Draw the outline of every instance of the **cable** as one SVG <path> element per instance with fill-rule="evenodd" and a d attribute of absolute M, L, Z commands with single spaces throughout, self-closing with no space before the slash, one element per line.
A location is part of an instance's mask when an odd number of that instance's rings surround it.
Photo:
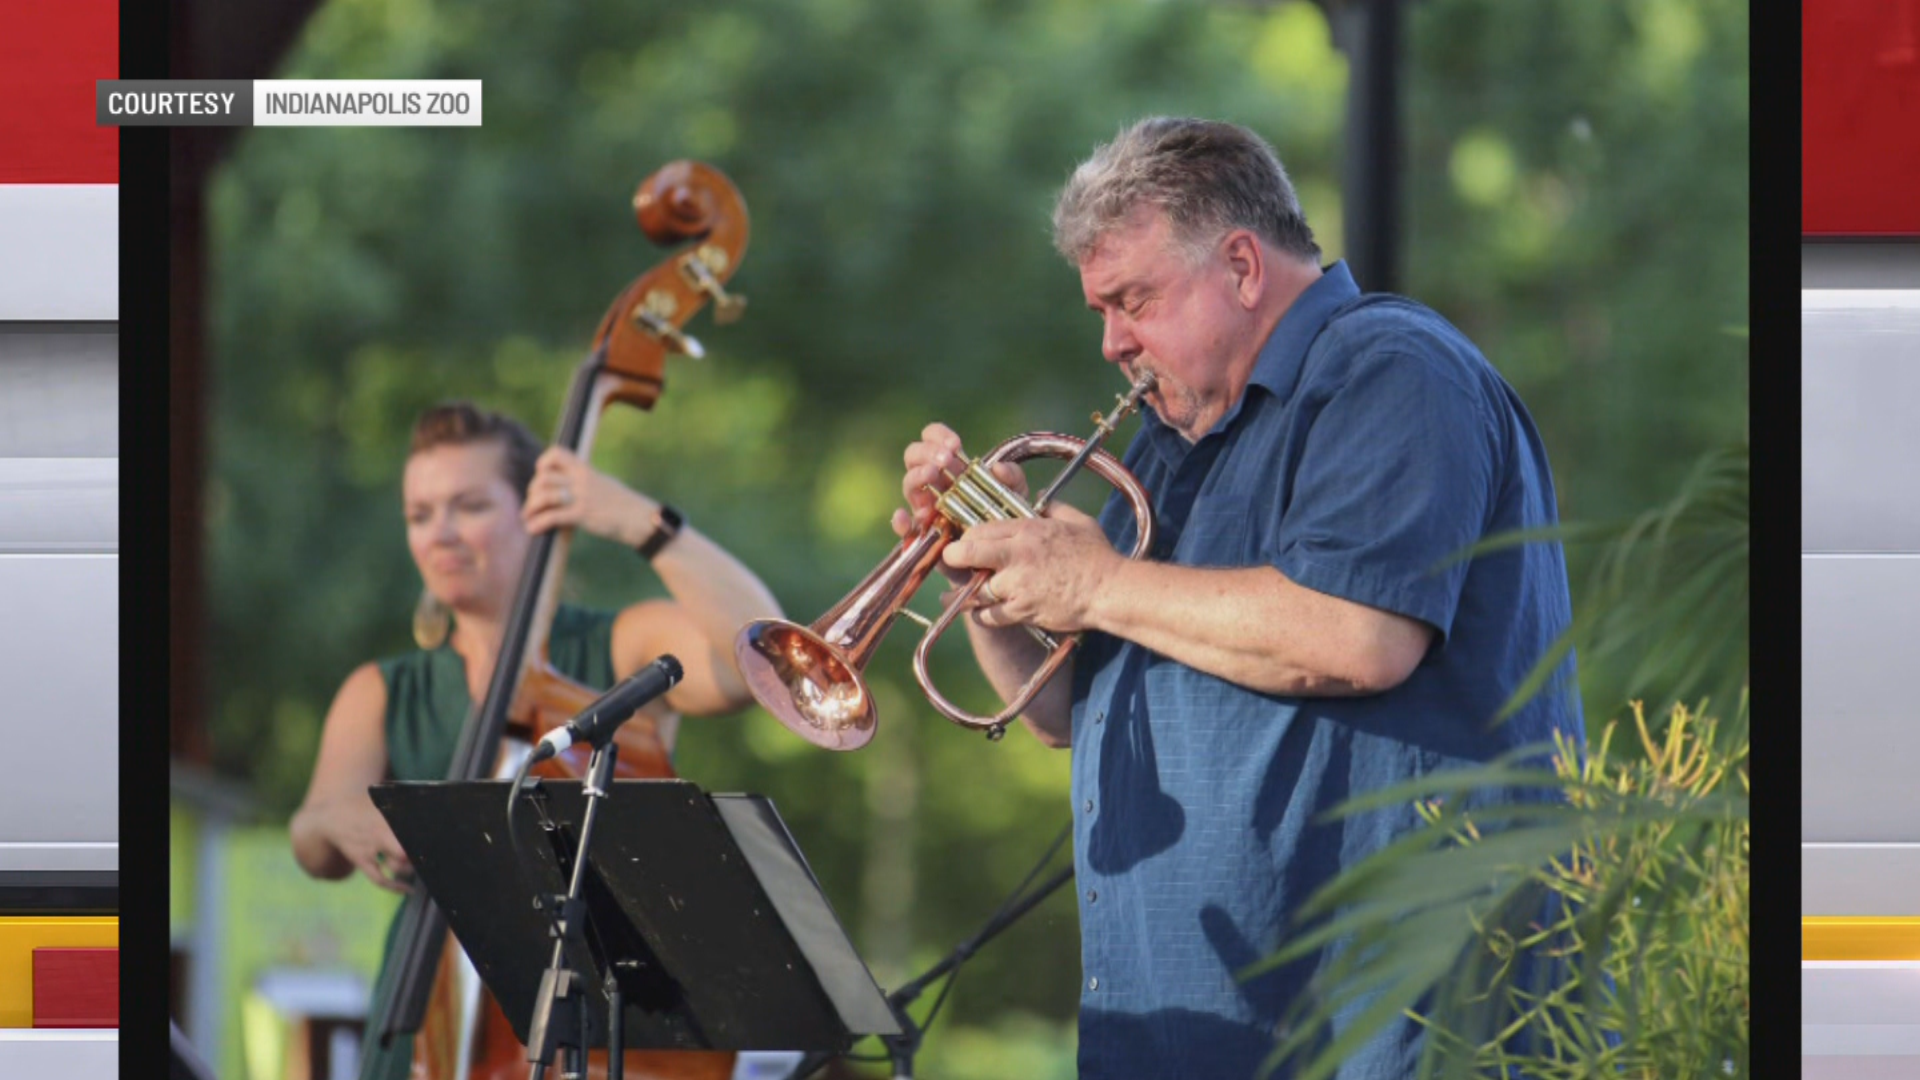
<path fill-rule="evenodd" d="M 1073 823 L 1070 819 L 1042 857 L 996 911 L 991 922 L 1003 915 L 1014 906 L 1063 844 L 1070 837 Z"/>
<path fill-rule="evenodd" d="M 532 755 L 528 754 L 523 760 L 510 785 L 506 810 L 506 829 L 515 866 L 524 881 L 528 877 L 515 826 L 514 816 L 522 785 L 530 771 Z M 549 1063 L 535 1060 L 530 1065 L 529 1080 L 544 1080 Z"/>
<path fill-rule="evenodd" d="M 939 993 L 930 1007 L 924 1020 L 921 1024 L 922 1034 L 933 1024 L 957 979 L 960 970 L 956 967 L 946 978 Z"/>
<path fill-rule="evenodd" d="M 1072 876 L 1072 866 L 1067 867 L 1036 892 L 1029 892 L 1030 888 L 1072 833 L 1072 823 L 1070 819 L 1041 858 L 978 931 L 927 972 L 887 996 L 888 1004 L 896 1010 L 907 1029 L 902 1036 L 867 1036 L 880 1039 L 891 1051 L 895 1048 L 887 1040 L 909 1039 L 906 1050 L 909 1062 L 928 1029 L 936 1020 L 950 994 L 960 968 L 985 942 L 1005 928 L 1007 916 L 1017 909 L 1029 908 Z M 821 1056 L 810 1055 L 795 1071 L 788 1074 L 787 1080 L 806 1080 L 835 1057 L 851 1062 L 868 1063 L 893 1063 L 897 1053 L 878 1055 L 843 1052 Z M 923 1022 L 915 1023 L 907 1007 L 937 979 L 943 982 Z"/>
<path fill-rule="evenodd" d="M 511 782 L 507 798 L 506 817 L 506 827 L 511 851 L 516 867 L 520 868 L 523 879 L 526 877 L 524 861 L 514 821 L 515 812 L 522 787 L 528 776 L 532 763 L 532 755 L 528 754 L 522 761 Z"/>

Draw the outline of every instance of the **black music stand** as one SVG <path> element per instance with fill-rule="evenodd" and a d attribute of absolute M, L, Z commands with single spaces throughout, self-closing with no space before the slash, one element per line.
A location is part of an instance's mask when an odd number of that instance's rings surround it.
<path fill-rule="evenodd" d="M 844 1051 L 859 1036 L 899 1034 L 898 1021 L 844 933 L 796 845 L 768 799 L 751 795 L 710 795 L 682 780 L 621 780 L 611 784 L 593 833 L 583 890 L 591 968 L 582 969 L 588 1047 L 608 1045 L 606 967 L 610 965 L 623 1000 L 623 1046 L 630 1049 Z M 553 949 L 550 916 L 535 905 L 565 894 L 585 802 L 579 780 L 531 782 L 516 817 L 518 855 L 505 830 L 507 781 L 388 783 L 370 789 L 424 884 L 523 1044 Z"/>

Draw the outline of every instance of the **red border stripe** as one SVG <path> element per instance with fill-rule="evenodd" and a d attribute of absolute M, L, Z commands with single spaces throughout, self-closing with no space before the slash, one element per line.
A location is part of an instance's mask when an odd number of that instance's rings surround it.
<path fill-rule="evenodd" d="M 1803 235 L 1920 235 L 1920 0 L 1803 0 Z"/>
<path fill-rule="evenodd" d="M 0 183 L 73 183 L 112 184 L 118 182 L 118 128 L 97 126 L 95 81 L 118 77 L 118 4 L 113 0 L 0 0 L 0 167 Z"/>
<path fill-rule="evenodd" d="M 64 948 L 44 947 L 33 950 L 33 1027 L 38 1028 L 119 1028 L 119 961 L 117 948 Z"/>

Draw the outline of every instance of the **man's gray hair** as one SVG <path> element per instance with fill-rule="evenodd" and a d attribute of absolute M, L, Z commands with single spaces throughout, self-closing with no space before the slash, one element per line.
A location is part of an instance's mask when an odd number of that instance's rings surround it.
<path fill-rule="evenodd" d="M 1054 246 L 1076 267 L 1090 255 L 1103 235 L 1127 223 L 1137 207 L 1153 205 L 1166 213 L 1188 261 L 1197 263 L 1227 231 L 1245 227 L 1280 249 L 1303 259 L 1316 259 L 1321 255 L 1284 168 L 1270 145 L 1256 133 L 1234 124 L 1187 118 L 1150 117 L 1131 125 L 1078 166 L 1059 196 L 1053 214 Z"/>

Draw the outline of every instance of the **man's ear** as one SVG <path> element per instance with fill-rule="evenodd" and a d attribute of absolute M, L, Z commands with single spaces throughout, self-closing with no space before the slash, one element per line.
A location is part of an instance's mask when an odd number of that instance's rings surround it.
<path fill-rule="evenodd" d="M 1222 250 L 1226 260 L 1230 280 L 1237 299 L 1248 311 L 1257 307 L 1267 285 L 1264 252 L 1253 232 L 1238 228 L 1224 237 Z"/>

